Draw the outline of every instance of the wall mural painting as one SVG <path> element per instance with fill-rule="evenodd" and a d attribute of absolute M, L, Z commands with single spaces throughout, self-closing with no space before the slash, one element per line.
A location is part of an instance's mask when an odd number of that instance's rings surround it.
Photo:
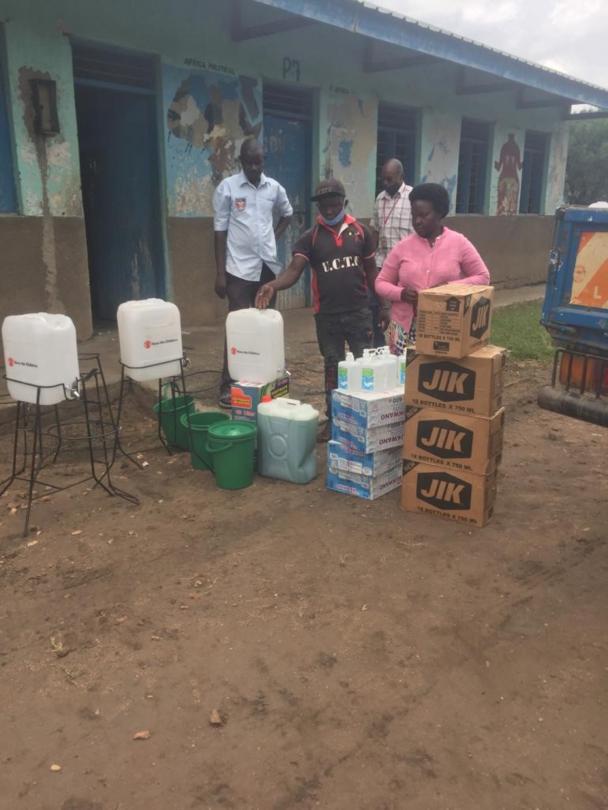
<path fill-rule="evenodd" d="M 262 111 L 261 86 L 257 78 L 219 73 L 213 71 L 165 66 L 163 70 L 164 97 L 166 113 L 166 140 L 167 186 L 170 216 L 212 216 L 212 194 L 222 179 L 238 170 L 238 156 L 241 144 L 247 137 L 260 138 L 262 129 Z"/>
<path fill-rule="evenodd" d="M 494 164 L 494 169 L 500 172 L 497 191 L 497 215 L 514 215 L 518 213 L 520 182 L 520 174 L 523 164 L 521 158 L 520 148 L 515 139 L 515 133 L 509 133 L 506 141 L 501 147 L 499 159 Z"/>

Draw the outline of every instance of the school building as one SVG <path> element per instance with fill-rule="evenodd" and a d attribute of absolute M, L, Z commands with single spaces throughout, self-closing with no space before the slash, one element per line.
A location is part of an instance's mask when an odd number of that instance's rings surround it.
<path fill-rule="evenodd" d="M 94 322 L 113 321 L 120 301 L 149 296 L 165 297 L 178 303 L 185 326 L 217 323 L 226 306 L 214 296 L 212 192 L 223 177 L 238 170 L 237 155 L 244 137 L 262 138 L 267 152 L 266 172 L 285 185 L 295 210 L 294 223 L 279 249 L 284 258 L 299 231 L 311 222 L 310 188 L 320 176 L 337 175 L 347 188 L 351 212 L 365 221 L 371 214 L 381 164 L 391 156 L 404 160 L 407 182 L 442 182 L 451 194 L 452 226 L 472 237 L 490 267 L 495 283 L 514 286 L 544 279 L 553 210 L 562 201 L 571 104 L 584 103 L 608 109 L 608 91 L 353 0 L 137 0 L 136 4 L 117 0 L 0 0 L 0 316 L 38 310 L 65 312 L 75 319 L 80 339 L 90 336 Z M 305 280 L 281 297 L 284 308 L 306 305 L 309 291 Z"/>

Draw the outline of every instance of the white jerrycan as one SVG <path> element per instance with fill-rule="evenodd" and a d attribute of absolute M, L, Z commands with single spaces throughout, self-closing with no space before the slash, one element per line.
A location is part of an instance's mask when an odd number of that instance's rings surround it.
<path fill-rule="evenodd" d="M 282 314 L 272 309 L 260 310 L 256 308 L 249 308 L 228 313 L 226 321 L 226 338 L 229 375 L 233 380 L 258 384 L 265 384 L 278 378 L 285 370 L 284 329 Z"/>
<path fill-rule="evenodd" d="M 16 400 L 36 404 L 40 386 L 39 404 L 54 405 L 72 396 L 77 389 L 79 369 L 76 331 L 72 320 L 67 315 L 46 313 L 32 313 L 5 317 L 2 328 L 5 370 L 9 395 Z"/>
<path fill-rule="evenodd" d="M 258 470 L 261 475 L 301 484 L 311 481 L 317 475 L 316 443 L 319 413 L 311 406 L 296 400 L 282 397 L 264 401 L 258 405 Z"/>
<path fill-rule="evenodd" d="M 117 316 L 121 362 L 125 367 L 125 374 L 137 382 L 179 375 L 181 371 L 181 359 L 183 354 L 180 311 L 176 305 L 161 299 L 151 298 L 140 300 L 128 301 L 118 305 Z"/>

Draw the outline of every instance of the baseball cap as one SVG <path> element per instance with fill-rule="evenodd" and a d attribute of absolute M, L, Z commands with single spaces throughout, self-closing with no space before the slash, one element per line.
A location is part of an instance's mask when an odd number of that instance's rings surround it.
<path fill-rule="evenodd" d="M 344 185 L 337 179 L 332 177 L 321 181 L 316 187 L 314 196 L 311 197 L 311 200 L 316 202 L 325 197 L 334 195 L 338 195 L 344 197 L 346 196 Z"/>

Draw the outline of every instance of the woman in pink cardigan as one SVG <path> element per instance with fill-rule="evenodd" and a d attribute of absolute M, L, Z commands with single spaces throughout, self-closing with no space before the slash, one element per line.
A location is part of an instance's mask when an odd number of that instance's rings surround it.
<path fill-rule="evenodd" d="M 387 335 L 390 348 L 394 354 L 402 354 L 405 347 L 415 343 L 415 322 L 418 291 L 450 282 L 461 281 L 472 284 L 488 284 L 490 279 L 489 271 L 473 244 L 463 235 L 444 226 L 442 221 L 449 211 L 449 194 L 443 186 L 433 183 L 426 183 L 415 186 L 409 195 L 414 233 L 401 240 L 388 255 L 376 280 L 375 289 L 378 296 L 392 302 L 391 320 Z"/>

